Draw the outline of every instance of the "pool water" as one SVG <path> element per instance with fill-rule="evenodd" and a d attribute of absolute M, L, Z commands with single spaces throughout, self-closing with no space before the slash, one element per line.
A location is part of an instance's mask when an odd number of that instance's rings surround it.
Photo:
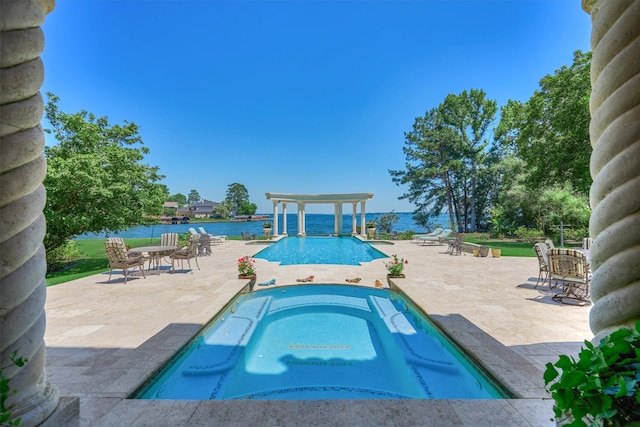
<path fill-rule="evenodd" d="M 273 262 L 280 262 L 281 265 L 314 264 L 358 265 L 362 262 L 369 262 L 381 258 L 388 257 L 368 243 L 353 237 L 330 237 L 307 236 L 303 237 L 288 237 L 279 240 L 253 256 Z"/>
<path fill-rule="evenodd" d="M 485 376 L 401 295 L 391 291 L 345 285 L 299 285 L 264 290 L 243 294 L 235 300 L 219 315 L 182 351 L 171 361 L 134 397 L 142 399 L 386 399 L 422 398 L 463 399 L 505 398 L 500 388 Z"/>

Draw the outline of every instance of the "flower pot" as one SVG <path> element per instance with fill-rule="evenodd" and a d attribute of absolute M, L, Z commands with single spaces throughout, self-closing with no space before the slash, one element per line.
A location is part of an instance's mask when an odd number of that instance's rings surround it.
<path fill-rule="evenodd" d="M 388 280 L 390 278 L 404 278 L 406 277 L 405 274 L 401 274 L 397 275 L 388 274 L 387 276 Z"/>
<path fill-rule="evenodd" d="M 501 249 L 493 249 L 491 250 L 492 254 L 492 257 L 497 258 L 499 258 L 501 255 Z"/>
<path fill-rule="evenodd" d="M 376 229 L 377 228 L 367 228 L 368 236 L 371 239 L 373 239 L 375 235 Z"/>
<path fill-rule="evenodd" d="M 480 253 L 481 252 L 477 249 L 473 249 L 473 256 L 475 257 L 479 257 Z"/>
<path fill-rule="evenodd" d="M 250 275 L 245 275 L 239 274 L 238 277 L 238 279 L 255 280 L 256 278 L 256 274 Z"/>
<path fill-rule="evenodd" d="M 262 229 L 264 230 L 265 237 L 269 237 L 271 232 L 271 228 L 266 228 Z"/>

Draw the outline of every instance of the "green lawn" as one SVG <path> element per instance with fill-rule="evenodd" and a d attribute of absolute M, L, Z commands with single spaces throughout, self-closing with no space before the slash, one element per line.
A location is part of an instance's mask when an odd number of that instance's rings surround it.
<path fill-rule="evenodd" d="M 533 248 L 534 244 L 530 242 L 519 242 L 502 239 L 490 239 L 488 235 L 467 235 L 465 241 L 472 243 L 476 243 L 488 246 L 493 249 L 501 249 L 501 256 L 536 257 L 536 254 Z"/>

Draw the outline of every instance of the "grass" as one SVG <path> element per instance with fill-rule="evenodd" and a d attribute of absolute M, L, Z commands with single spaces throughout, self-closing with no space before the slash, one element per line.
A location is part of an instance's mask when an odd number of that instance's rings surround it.
<path fill-rule="evenodd" d="M 471 234 L 466 236 L 466 242 L 475 243 L 489 246 L 492 249 L 501 249 L 501 256 L 536 257 L 535 251 L 533 248 L 534 244 L 530 242 L 521 242 L 508 239 L 492 239 L 486 234 Z"/>

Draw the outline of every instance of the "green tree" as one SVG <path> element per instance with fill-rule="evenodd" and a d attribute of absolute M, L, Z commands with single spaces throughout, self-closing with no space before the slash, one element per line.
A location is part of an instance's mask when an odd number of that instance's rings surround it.
<path fill-rule="evenodd" d="M 187 201 L 189 205 L 200 202 L 201 200 L 201 198 L 198 192 L 194 189 L 191 189 L 187 198 Z"/>
<path fill-rule="evenodd" d="M 228 185 L 228 187 L 225 200 L 228 201 L 231 207 L 231 211 L 233 215 L 238 215 L 243 202 L 249 202 L 249 195 L 248 191 L 244 185 L 237 183 L 233 183 Z"/>
<path fill-rule="evenodd" d="M 180 193 L 175 193 L 177 194 L 171 195 L 169 196 L 167 200 L 177 202 L 179 207 L 184 207 L 188 205 L 187 198 L 184 194 Z"/>
<path fill-rule="evenodd" d="M 125 121 L 123 125 L 110 125 L 106 117 L 96 117 L 85 110 L 71 115 L 60 111 L 58 107 L 59 97 L 47 92 L 48 100 L 45 110 L 46 118 L 53 128 L 45 130 L 54 135 L 58 144 L 44 148 L 48 166 L 44 183 L 47 193 L 47 200 L 43 211 L 47 221 L 47 227 L 44 243 L 48 254 L 64 245 L 67 240 L 84 233 L 109 231 L 116 232 L 134 225 L 151 223 L 155 220 L 149 215 L 161 215 L 163 203 L 169 195 L 165 186 L 159 183 L 163 176 L 158 173 L 158 168 L 142 163 L 149 150 L 144 146 L 136 124 Z"/>
<path fill-rule="evenodd" d="M 230 216 L 231 208 L 230 204 L 228 201 L 224 200 L 215 206 L 213 210 L 216 215 L 222 218 L 227 218 Z"/>
<path fill-rule="evenodd" d="M 449 211 L 451 228 L 456 224 L 461 231 L 476 230 L 485 219 L 491 198 L 495 190 L 495 180 L 490 170 L 499 157 L 499 153 L 490 147 L 487 135 L 498 109 L 495 101 L 487 99 L 484 91 L 473 89 L 457 95 L 448 95 L 440 106 L 427 112 L 424 117 L 417 117 L 411 132 L 405 133 L 405 145 L 403 149 L 406 159 L 406 170 L 389 171 L 395 183 L 409 185 L 408 192 L 399 198 L 407 198 L 417 206 L 413 219 L 426 226 L 429 219 L 438 215 L 445 208 Z"/>
<path fill-rule="evenodd" d="M 529 176 L 527 185 L 531 188 L 546 188 L 566 184 L 570 185 L 577 194 L 588 195 L 592 181 L 588 167 L 592 149 L 590 144 L 589 131 L 590 115 L 589 111 L 591 54 L 575 51 L 573 63 L 570 67 L 563 66 L 552 75 L 547 75 L 541 79 L 539 88 L 526 103 L 511 100 L 502 109 L 500 122 L 496 129 L 496 138 L 502 146 L 503 150 L 513 153 L 524 160 Z"/>
<path fill-rule="evenodd" d="M 383 214 L 377 221 L 377 228 L 380 233 L 390 234 L 394 225 L 399 221 L 398 215 L 393 211 L 387 214 Z"/>
<path fill-rule="evenodd" d="M 256 213 L 257 209 L 257 205 L 248 201 L 244 201 L 240 203 L 240 204 L 238 212 L 239 215 L 252 215 Z"/>

